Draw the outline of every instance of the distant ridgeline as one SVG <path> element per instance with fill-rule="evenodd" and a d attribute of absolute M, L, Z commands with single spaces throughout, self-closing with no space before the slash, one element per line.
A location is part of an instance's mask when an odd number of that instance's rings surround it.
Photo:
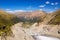
<path fill-rule="evenodd" d="M 28 13 L 30 12 L 20 13 L 11 14 L 4 11 L 0 10 L 0 35 L 4 34 L 2 33 L 7 33 L 7 35 L 10 35 L 11 31 L 10 27 L 15 24 L 19 22 L 23 22 L 25 25 L 26 23 L 29 24 L 27 23 L 32 24 L 36 22 L 39 23 L 43 22 L 43 21 L 46 16 L 47 15 L 49 14 L 42 11 L 36 11 L 32 12 Z M 50 14 L 53 14 L 54 17 L 54 15 L 56 16 L 47 23 L 50 24 L 59 25 L 60 23 L 60 10 L 57 11 Z M 16 14 L 16 15 L 15 16 L 15 14 Z M 48 19 L 47 18 L 47 20 L 48 20 Z"/>

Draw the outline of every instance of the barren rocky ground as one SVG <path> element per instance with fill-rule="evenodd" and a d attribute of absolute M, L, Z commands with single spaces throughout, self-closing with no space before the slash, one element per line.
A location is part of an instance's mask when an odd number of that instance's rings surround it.
<path fill-rule="evenodd" d="M 37 25 L 37 23 L 34 23 L 33 25 L 32 24 L 30 28 L 24 28 L 22 27 L 22 23 L 18 23 L 12 26 L 11 30 L 12 30 L 13 33 L 12 36 L 9 36 L 6 38 L 7 40 L 40 40 L 40 38 L 42 38 L 43 35 L 43 38 L 45 38 L 46 39 L 47 36 L 49 36 L 48 39 L 51 39 L 52 40 L 52 39 L 55 39 L 55 40 L 60 40 L 60 39 L 57 38 L 60 38 L 60 34 L 58 34 L 58 29 L 60 29 L 60 25 L 39 25 L 39 26 L 36 26 Z M 37 39 L 36 39 L 33 36 L 35 36 Z M 49 38 L 49 37 L 52 37 L 52 38 Z M 41 37 L 39 38 L 39 37 Z M 55 37 L 53 38 L 53 37 Z M 40 36 L 39 36 L 40 35 Z M 45 37 L 46 36 L 46 37 Z M 56 39 L 55 39 L 56 38 Z M 4 40 L 4 39 L 3 40 Z M 42 39 L 41 40 L 42 40 Z"/>

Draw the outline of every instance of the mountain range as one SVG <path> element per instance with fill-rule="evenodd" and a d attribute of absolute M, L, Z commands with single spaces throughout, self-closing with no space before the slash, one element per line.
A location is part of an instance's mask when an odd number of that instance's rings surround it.
<path fill-rule="evenodd" d="M 8 35 L 12 32 L 11 31 L 10 27 L 15 24 L 21 22 L 25 24 L 23 25 L 29 24 L 38 23 L 39 25 L 44 24 L 44 25 L 47 24 L 52 25 L 50 24 L 56 25 L 60 25 L 60 10 L 58 10 L 54 12 L 50 13 L 46 13 L 45 11 L 41 11 L 37 10 L 32 12 L 17 12 L 13 14 L 12 13 L 8 13 L 2 10 L 0 10 L 0 35 L 4 32 L 9 32 L 7 33 Z"/>
<path fill-rule="evenodd" d="M 17 12 L 13 14 L 8 13 L 2 10 L 0 10 L 0 24 L 5 24 L 5 26 L 7 22 L 9 25 L 11 20 L 11 23 L 15 24 L 14 23 L 22 22 L 26 22 L 35 23 L 35 22 L 42 23 L 42 24 L 46 22 L 48 24 L 60 24 L 60 10 L 54 11 L 56 12 L 48 13 L 44 11 L 37 10 L 32 12 Z"/>
<path fill-rule="evenodd" d="M 32 23 L 32 22 L 39 22 L 40 24 L 43 24 L 44 22 L 45 24 L 47 23 L 47 24 L 55 24 L 56 25 L 56 24 L 60 24 L 60 10 L 57 10 L 58 11 L 52 12 L 52 13 L 48 13 L 44 11 L 39 11 L 39 10 L 37 10 L 32 12 L 18 12 L 14 14 L 20 19 L 20 21 L 24 21 L 24 22 L 27 21 Z M 45 23 L 46 22 L 46 23 Z"/>

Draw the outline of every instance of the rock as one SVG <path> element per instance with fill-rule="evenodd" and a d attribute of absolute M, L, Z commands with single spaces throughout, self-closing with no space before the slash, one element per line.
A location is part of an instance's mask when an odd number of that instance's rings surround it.
<path fill-rule="evenodd" d="M 12 29 L 11 27 L 14 37 L 8 37 L 7 40 L 34 40 L 31 35 L 26 34 L 22 27 L 18 26 L 18 24 L 13 26 L 12 25 Z M 20 25 L 20 24 L 19 23 L 19 25 Z"/>

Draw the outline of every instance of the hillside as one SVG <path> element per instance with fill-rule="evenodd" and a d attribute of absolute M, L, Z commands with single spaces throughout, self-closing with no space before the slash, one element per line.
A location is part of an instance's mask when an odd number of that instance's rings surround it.
<path fill-rule="evenodd" d="M 14 24 L 18 22 L 18 19 L 15 15 L 7 13 L 4 11 L 0 10 L 0 35 L 5 32 L 7 33 L 8 31 L 8 35 L 11 31 L 10 27 Z"/>
<path fill-rule="evenodd" d="M 58 25 L 60 24 L 60 10 L 57 11 L 51 14 L 55 15 L 55 17 L 49 21 L 49 24 L 53 24 Z"/>

